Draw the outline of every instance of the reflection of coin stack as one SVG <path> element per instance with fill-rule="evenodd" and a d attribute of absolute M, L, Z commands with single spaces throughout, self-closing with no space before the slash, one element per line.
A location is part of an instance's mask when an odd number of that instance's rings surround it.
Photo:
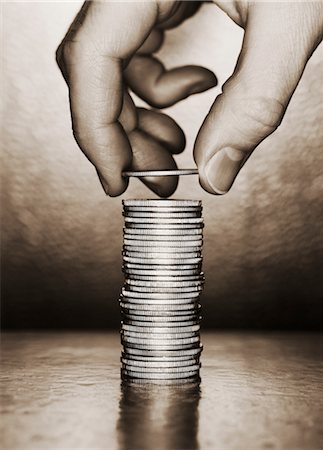
<path fill-rule="evenodd" d="M 123 202 L 125 219 L 123 261 L 124 265 L 125 281 L 120 300 L 122 319 L 121 337 L 124 350 L 121 357 L 123 379 L 184 381 L 191 381 L 199 378 L 199 359 L 202 348 L 200 341 L 200 313 L 199 296 L 203 286 L 204 277 L 201 268 L 202 259 L 201 255 L 203 222 L 201 201 L 192 200 L 127 200 Z"/>

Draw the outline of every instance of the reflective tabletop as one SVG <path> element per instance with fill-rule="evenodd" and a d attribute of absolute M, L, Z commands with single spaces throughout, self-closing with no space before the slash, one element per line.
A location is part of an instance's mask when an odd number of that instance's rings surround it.
<path fill-rule="evenodd" d="M 323 440 L 322 375 L 322 340 L 317 333 L 254 333 L 210 332 L 201 334 L 204 347 L 202 355 L 201 383 L 172 385 L 126 384 L 120 382 L 120 346 L 118 333 L 56 332 L 52 333 L 6 333 L 2 335 L 1 373 L 1 448 L 63 449 L 70 448 L 133 450 L 218 449 L 320 449 Z"/>

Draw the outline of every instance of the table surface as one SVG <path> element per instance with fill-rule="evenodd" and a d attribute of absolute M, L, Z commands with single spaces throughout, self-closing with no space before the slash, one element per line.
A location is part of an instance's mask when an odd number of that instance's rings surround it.
<path fill-rule="evenodd" d="M 118 333 L 74 333 L 58 332 L 54 333 L 7 333 L 2 335 L 2 393 L 1 448 L 63 449 L 72 448 L 172 450 L 177 449 L 320 449 L 323 441 L 322 374 L 322 339 L 317 333 L 240 333 L 218 332 L 202 333 L 204 351 L 202 355 L 201 386 L 121 385 L 119 363 L 121 349 Z"/>

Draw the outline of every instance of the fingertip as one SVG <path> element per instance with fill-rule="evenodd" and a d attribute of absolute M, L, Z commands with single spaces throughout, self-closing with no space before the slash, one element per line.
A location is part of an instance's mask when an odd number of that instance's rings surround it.
<path fill-rule="evenodd" d="M 140 178 L 143 183 L 151 190 L 161 198 L 167 198 L 171 196 L 176 190 L 178 185 L 178 176 L 166 176 L 164 177 L 144 177 Z"/>

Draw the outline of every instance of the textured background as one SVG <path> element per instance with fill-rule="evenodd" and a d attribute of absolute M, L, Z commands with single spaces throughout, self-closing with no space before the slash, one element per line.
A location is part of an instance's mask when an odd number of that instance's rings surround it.
<path fill-rule="evenodd" d="M 122 227 L 121 198 L 106 198 L 98 182 L 94 169 L 77 148 L 71 133 L 67 89 L 55 63 L 54 52 L 81 3 L 42 3 L 3 3 L 3 49 L 4 63 L 1 86 L 4 95 L 1 140 L 3 146 L 1 171 L 2 185 L 2 316 L 4 326 L 15 328 L 42 327 L 95 327 L 118 326 L 118 295 L 122 284 L 121 263 Z M 279 130 L 262 144 L 243 170 L 230 193 L 222 197 L 214 197 L 202 191 L 196 178 L 182 179 L 174 198 L 198 198 L 203 200 L 206 226 L 205 232 L 204 265 L 207 281 L 203 300 L 205 325 L 220 327 L 318 328 L 321 309 L 322 282 L 319 265 L 322 258 L 322 213 L 323 167 L 322 140 L 323 51 L 322 44 L 311 58 Z M 199 14 L 176 30 L 169 32 L 161 57 L 168 67 L 181 64 L 203 64 L 216 72 L 221 85 L 232 72 L 241 43 L 242 31 L 213 5 L 204 5 Z M 191 152 L 195 136 L 203 117 L 221 88 L 216 88 L 206 93 L 186 100 L 166 111 L 186 130 L 188 151 L 176 158 L 180 167 L 190 167 L 193 163 Z M 154 197 L 138 180 L 133 180 L 123 198 Z"/>

